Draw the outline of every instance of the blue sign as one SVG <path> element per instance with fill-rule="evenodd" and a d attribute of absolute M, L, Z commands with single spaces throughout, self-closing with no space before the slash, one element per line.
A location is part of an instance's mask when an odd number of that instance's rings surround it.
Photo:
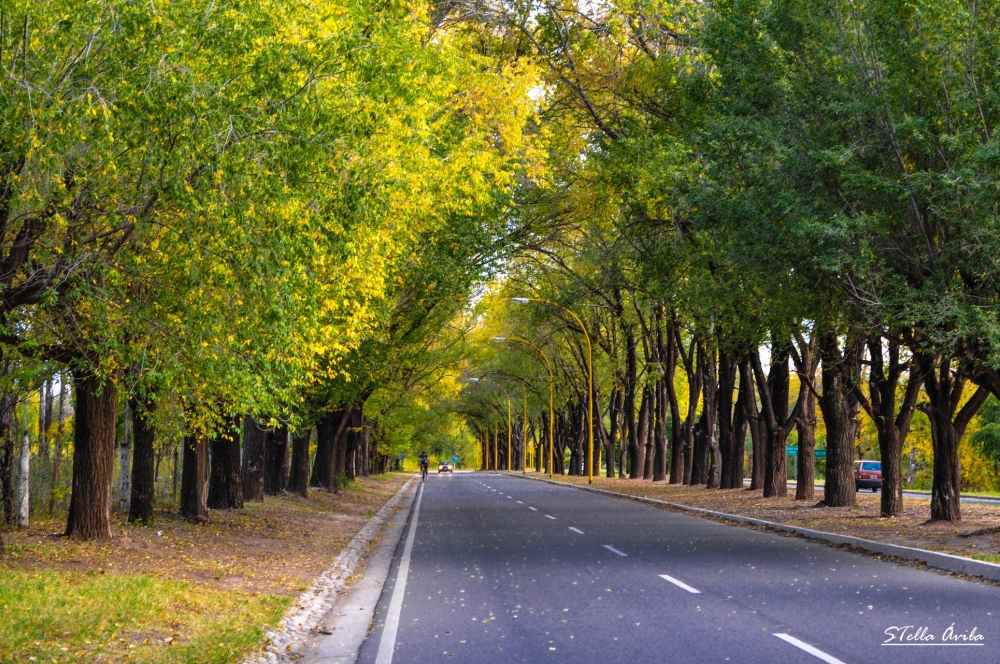
<path fill-rule="evenodd" d="M 458 459 L 457 455 L 452 457 L 452 462 L 455 463 L 457 463 Z"/>

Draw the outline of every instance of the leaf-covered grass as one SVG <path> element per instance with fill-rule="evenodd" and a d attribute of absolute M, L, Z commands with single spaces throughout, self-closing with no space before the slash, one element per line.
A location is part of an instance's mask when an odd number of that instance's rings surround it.
<path fill-rule="evenodd" d="M 0 661 L 43 661 L 68 662 L 85 660 L 153 662 L 168 664 L 176 662 L 236 662 L 263 640 L 265 625 L 275 625 L 292 602 L 292 597 L 219 590 L 186 582 L 142 576 L 73 572 L 0 570 Z"/>

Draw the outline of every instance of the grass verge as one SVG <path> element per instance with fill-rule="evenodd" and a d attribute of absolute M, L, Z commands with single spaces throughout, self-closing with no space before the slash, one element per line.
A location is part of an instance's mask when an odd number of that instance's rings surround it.
<path fill-rule="evenodd" d="M 275 624 L 294 600 L 290 597 L 209 589 L 187 582 L 136 576 L 0 570 L 0 661 L 24 661 L 69 662 L 85 657 L 92 661 L 154 661 L 168 664 L 184 662 L 229 663 L 262 641 L 265 625 Z"/>

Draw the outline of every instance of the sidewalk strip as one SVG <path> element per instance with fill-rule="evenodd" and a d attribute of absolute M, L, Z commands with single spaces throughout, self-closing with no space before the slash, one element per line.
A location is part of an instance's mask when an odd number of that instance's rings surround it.
<path fill-rule="evenodd" d="M 391 664 L 394 652 L 396 638 L 405 591 L 405 587 L 414 540 L 418 522 L 418 516 L 424 487 L 422 483 L 413 511 L 412 521 L 397 574 L 397 578 L 384 624 L 384 627 L 376 659 L 376 664 Z"/>

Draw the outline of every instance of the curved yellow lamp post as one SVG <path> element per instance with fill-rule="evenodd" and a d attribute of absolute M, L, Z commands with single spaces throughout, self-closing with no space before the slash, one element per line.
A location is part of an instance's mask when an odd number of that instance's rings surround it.
<path fill-rule="evenodd" d="M 549 441 L 548 472 L 551 478 L 553 472 L 552 468 L 553 456 L 553 419 L 554 409 L 553 405 L 554 399 L 554 379 L 551 364 L 545 353 L 536 345 L 526 340 L 518 338 L 497 336 L 492 339 L 498 342 L 512 342 L 521 343 L 531 347 L 541 356 L 545 363 L 549 374 Z"/>
<path fill-rule="evenodd" d="M 571 310 L 554 302 L 538 298 L 515 297 L 511 300 L 521 303 L 537 302 L 547 304 L 558 308 L 570 315 L 578 324 L 583 332 L 587 342 L 588 350 L 588 449 L 586 462 L 588 469 L 588 482 L 592 484 L 594 467 L 593 452 L 593 369 L 592 346 L 589 334 L 581 319 Z"/>

